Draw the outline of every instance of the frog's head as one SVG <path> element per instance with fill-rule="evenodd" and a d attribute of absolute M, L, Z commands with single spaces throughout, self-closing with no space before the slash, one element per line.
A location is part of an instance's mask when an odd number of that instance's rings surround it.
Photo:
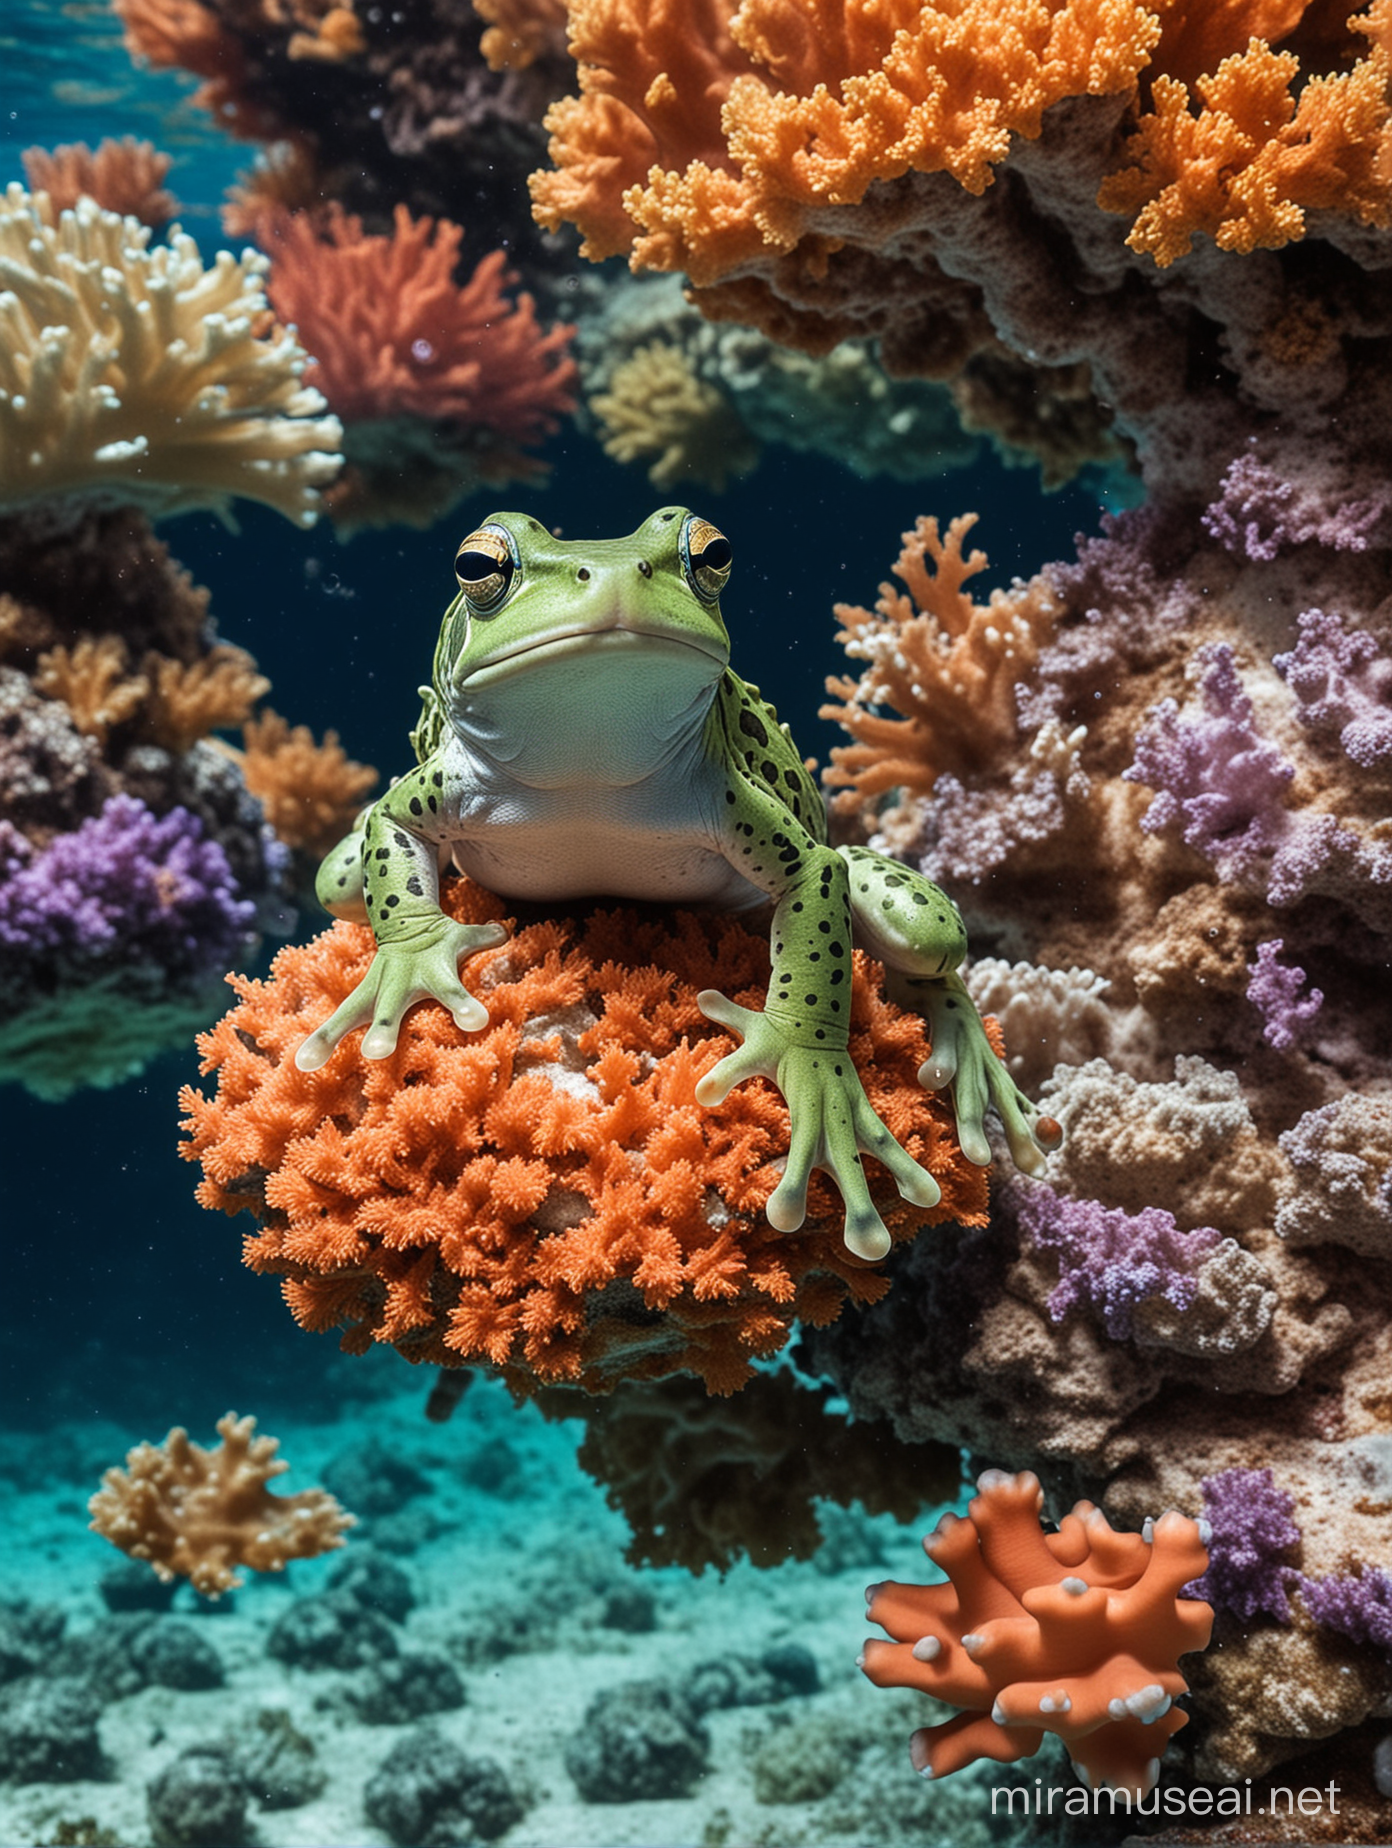
<path fill-rule="evenodd" d="M 731 569 L 731 544 L 710 522 L 678 506 L 659 509 L 628 537 L 595 541 L 562 541 L 529 514 L 494 513 L 462 541 L 454 563 L 460 591 L 443 619 L 434 667 L 435 688 L 454 726 L 531 780 L 554 781 L 556 757 L 599 753 L 622 782 L 705 710 L 729 659 L 729 641 L 718 602 Z"/>

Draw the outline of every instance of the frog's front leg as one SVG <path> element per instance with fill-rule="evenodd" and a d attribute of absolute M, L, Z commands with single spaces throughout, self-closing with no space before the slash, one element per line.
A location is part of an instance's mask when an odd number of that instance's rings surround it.
<path fill-rule="evenodd" d="M 979 1014 L 958 972 L 967 950 L 966 932 L 957 906 L 947 894 L 920 874 L 865 847 L 840 848 L 850 874 L 850 896 L 857 941 L 886 965 L 886 994 L 899 1006 L 925 1016 L 932 1050 L 917 1075 L 925 1089 L 951 1088 L 959 1142 L 966 1158 L 984 1167 L 993 1159 L 983 1123 L 987 1107 L 996 1107 L 1013 1161 L 1025 1173 L 1041 1173 L 1046 1153 L 1057 1146 L 1062 1134 L 1055 1120 L 1043 1116 L 1015 1084 L 991 1046 Z"/>
<path fill-rule="evenodd" d="M 435 999 L 447 1008 L 462 1031 L 476 1031 L 487 1024 L 487 1011 L 458 978 L 460 960 L 506 940 L 502 925 L 463 925 L 445 916 L 438 903 L 442 816 L 442 772 L 436 760 L 431 759 L 397 783 L 369 810 L 352 836 L 325 860 L 316 888 L 322 903 L 338 916 L 361 917 L 373 927 L 379 946 L 367 973 L 328 1020 L 306 1038 L 296 1053 L 296 1065 L 306 1072 L 322 1067 L 347 1033 L 370 1023 L 361 1048 L 365 1058 L 383 1058 L 394 1052 L 404 1014 L 420 999 Z"/>
<path fill-rule="evenodd" d="M 736 783 L 729 854 L 752 881 L 778 897 L 772 925 L 773 976 L 765 1010 L 747 1010 L 715 991 L 704 991 L 697 1000 L 707 1017 L 737 1033 L 744 1043 L 710 1070 L 697 1087 L 697 1100 L 708 1107 L 720 1103 L 740 1081 L 760 1075 L 776 1084 L 790 1109 L 790 1145 L 785 1172 L 766 1209 L 769 1222 L 781 1231 L 795 1231 L 804 1223 L 808 1182 L 814 1167 L 827 1172 L 841 1193 L 846 1208 L 845 1245 L 859 1257 L 875 1260 L 887 1254 L 891 1238 L 873 1201 L 861 1161 L 862 1152 L 872 1154 L 886 1167 L 903 1197 L 928 1208 L 942 1197 L 934 1178 L 901 1147 L 870 1104 L 848 1050 L 852 976 L 851 925 L 845 866 L 828 846 L 815 840 L 787 809 L 741 779 Z"/>

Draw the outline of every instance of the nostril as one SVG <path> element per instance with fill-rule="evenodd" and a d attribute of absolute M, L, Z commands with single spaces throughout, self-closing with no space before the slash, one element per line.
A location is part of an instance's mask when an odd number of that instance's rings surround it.
<path fill-rule="evenodd" d="M 585 567 L 580 567 L 577 572 L 577 579 L 581 582 L 589 582 L 591 575 L 589 568 Z"/>
<path fill-rule="evenodd" d="M 637 567 L 639 572 L 646 579 L 651 579 L 653 573 L 653 569 L 651 563 L 645 559 L 639 559 Z"/>

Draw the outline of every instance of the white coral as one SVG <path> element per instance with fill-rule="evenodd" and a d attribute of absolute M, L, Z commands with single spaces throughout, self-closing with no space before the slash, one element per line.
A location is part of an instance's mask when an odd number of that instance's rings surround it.
<path fill-rule="evenodd" d="M 234 494 L 264 502 L 302 525 L 312 525 L 319 511 L 318 488 L 337 472 L 342 428 L 317 393 L 300 382 L 307 357 L 292 332 L 271 323 L 261 282 L 268 262 L 255 252 L 219 252 L 206 269 L 193 239 L 175 229 L 167 246 L 149 249 L 150 230 L 84 199 L 74 209 L 56 214 L 47 196 L 11 183 L 0 208 L 0 507 L 71 497 L 164 512 L 195 507 L 223 508 Z"/>

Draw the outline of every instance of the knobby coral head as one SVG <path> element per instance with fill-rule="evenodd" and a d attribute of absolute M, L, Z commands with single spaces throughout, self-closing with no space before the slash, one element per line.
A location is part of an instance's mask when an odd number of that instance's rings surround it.
<path fill-rule="evenodd" d="M 369 929 L 341 922 L 310 944 L 281 951 L 266 982 L 231 977 L 240 1002 L 201 1043 L 204 1070 L 220 1076 L 212 1097 L 186 1087 L 186 1158 L 202 1163 L 201 1203 L 231 1213 L 249 1209 L 260 1223 L 244 1246 L 250 1267 L 281 1276 L 290 1310 L 307 1329 L 341 1328 L 349 1352 L 389 1342 L 409 1359 L 450 1367 L 491 1362 L 521 1392 L 558 1380 L 605 1392 L 618 1380 L 695 1372 L 713 1392 L 730 1393 L 786 1341 L 793 1319 L 826 1324 L 848 1299 L 876 1300 L 887 1280 L 844 1250 L 839 1196 L 817 1175 L 805 1230 L 781 1236 L 763 1216 L 789 1146 L 787 1109 L 773 1087 L 752 1080 L 711 1110 L 695 1103 L 695 1085 L 732 1044 L 699 1013 L 695 995 L 712 984 L 754 1008 L 768 981 L 767 944 L 736 920 L 628 908 L 530 923 L 477 963 L 491 1024 L 466 1036 L 435 1003 L 416 1007 L 391 1058 L 364 1062 L 354 1037 L 320 1071 L 301 1073 L 293 1059 L 308 1030 L 336 1007 L 364 974 L 375 944 Z M 915 1079 L 926 1052 L 921 1022 L 881 998 L 878 966 L 857 956 L 851 1053 L 890 1132 L 938 1177 L 943 1199 L 932 1211 L 906 1204 L 871 1160 L 872 1187 L 893 1239 L 908 1239 L 928 1222 L 985 1223 L 986 1178 L 960 1156 L 946 1111 Z M 502 920 L 502 902 L 463 879 L 445 888 L 444 909 L 462 923 Z"/>
<path fill-rule="evenodd" d="M 1141 1798 L 1156 1784 L 1165 1743 L 1189 1718 L 1172 1704 L 1188 1687 L 1176 1664 L 1180 1655 L 1207 1647 L 1213 1615 L 1210 1605 L 1179 1594 L 1206 1566 L 1208 1558 L 1198 1522 L 1170 1511 L 1140 1534 L 1116 1532 L 1096 1506 L 1080 1501 L 1050 1535 L 1038 1523 L 1044 1495 L 1035 1474 L 983 1473 L 965 1519 L 948 1514 L 922 1544 L 949 1582 L 925 1587 L 886 1582 L 868 1589 L 868 1616 L 895 1640 L 868 1640 L 859 1666 L 879 1686 L 910 1686 L 961 1709 L 954 1719 L 916 1731 L 910 1742 L 914 1765 L 925 1776 L 945 1776 L 981 1757 L 1009 1763 L 1038 1751 L 1046 1731 L 1056 1733 L 1092 1787 L 1107 1783 Z"/>

